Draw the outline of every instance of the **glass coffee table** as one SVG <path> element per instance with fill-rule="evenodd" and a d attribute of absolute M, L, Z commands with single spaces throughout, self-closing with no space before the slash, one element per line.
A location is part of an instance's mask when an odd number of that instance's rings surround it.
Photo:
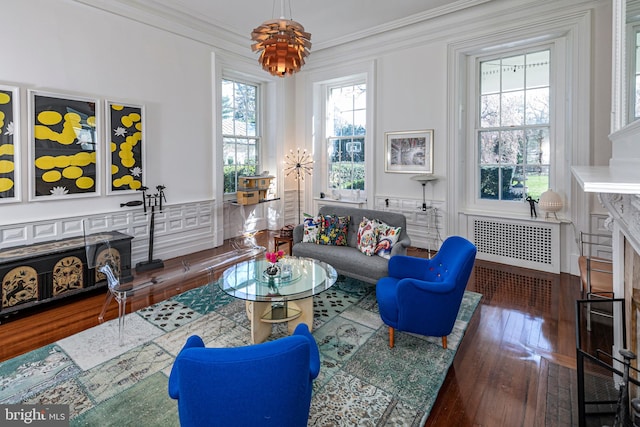
<path fill-rule="evenodd" d="M 336 270 L 329 264 L 309 258 L 285 257 L 278 262 L 279 272 L 272 277 L 265 272 L 269 264 L 265 259 L 255 259 L 239 263 L 225 270 L 218 283 L 222 290 L 229 295 L 246 301 L 247 314 L 251 324 L 251 336 L 253 344 L 265 341 L 271 333 L 272 323 L 288 322 L 288 330 L 291 335 L 299 323 L 305 323 L 312 331 L 313 319 L 313 296 L 327 290 L 336 282 L 337 276 Z"/>

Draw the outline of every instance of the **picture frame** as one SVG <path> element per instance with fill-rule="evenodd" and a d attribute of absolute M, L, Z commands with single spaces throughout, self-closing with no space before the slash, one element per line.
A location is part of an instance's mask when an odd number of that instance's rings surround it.
<path fill-rule="evenodd" d="M 106 158 L 107 194 L 125 194 L 129 192 L 134 192 L 143 186 L 145 181 L 145 132 L 145 109 L 143 105 L 107 100 L 105 104 L 107 130 Z"/>
<path fill-rule="evenodd" d="M 19 87 L 0 85 L 0 203 L 20 202 L 22 193 L 21 188 L 21 162 L 20 157 L 21 153 L 20 122 L 20 92 Z"/>
<path fill-rule="evenodd" d="M 101 148 L 102 150 L 101 103 L 95 98 L 29 90 L 28 95 L 29 139 L 29 200 L 55 200 L 84 197 L 100 196 Z"/>
<path fill-rule="evenodd" d="M 385 172 L 396 173 L 413 173 L 428 174 L 433 173 L 433 140 L 434 130 L 429 130 L 390 132 L 385 132 Z"/>

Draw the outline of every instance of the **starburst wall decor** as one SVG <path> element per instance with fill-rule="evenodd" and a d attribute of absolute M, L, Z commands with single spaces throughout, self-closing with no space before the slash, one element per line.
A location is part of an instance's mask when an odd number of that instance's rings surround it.
<path fill-rule="evenodd" d="M 304 180 L 305 175 L 311 176 L 314 162 L 310 154 L 307 153 L 305 148 L 301 153 L 299 147 L 296 152 L 292 150 L 285 156 L 284 164 L 285 164 L 284 172 L 286 177 L 292 174 L 297 182 L 297 197 L 298 219 L 299 224 L 301 221 L 300 194 L 300 182 Z"/>

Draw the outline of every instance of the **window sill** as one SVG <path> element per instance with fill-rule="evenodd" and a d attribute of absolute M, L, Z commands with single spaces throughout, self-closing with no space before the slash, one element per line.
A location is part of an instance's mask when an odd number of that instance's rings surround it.
<path fill-rule="evenodd" d="M 362 199 L 358 200 L 354 199 L 337 199 L 326 197 L 325 198 L 315 197 L 314 199 L 315 201 L 324 202 L 336 203 L 353 204 L 366 204 L 366 199 Z"/>
<path fill-rule="evenodd" d="M 528 214 L 528 206 L 523 206 L 523 213 L 508 212 L 502 211 L 493 211 L 474 209 L 464 209 L 461 213 L 467 216 L 474 216 L 494 218 L 499 218 L 507 220 L 513 220 L 537 222 L 564 223 L 570 223 L 571 221 L 562 217 L 562 212 L 557 212 L 557 220 L 552 213 L 548 217 L 545 212 L 538 207 L 536 207 L 537 217 L 533 217 Z M 527 208 L 525 213 L 524 210 L 525 208 Z"/>

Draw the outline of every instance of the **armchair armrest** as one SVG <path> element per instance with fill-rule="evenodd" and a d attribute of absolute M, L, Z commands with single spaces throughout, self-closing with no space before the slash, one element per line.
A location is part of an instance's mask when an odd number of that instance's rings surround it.
<path fill-rule="evenodd" d="M 430 260 L 422 258 L 414 257 L 403 255 L 397 255 L 391 257 L 388 264 L 388 272 L 389 276 L 397 278 L 406 278 L 421 279 L 424 277 L 424 273 L 428 268 Z"/>
<path fill-rule="evenodd" d="M 446 294 L 452 291 L 455 287 L 455 282 L 451 280 L 436 282 L 423 280 L 412 278 L 406 278 L 398 281 L 398 294 L 409 292 L 423 292 L 435 294 Z"/>
<path fill-rule="evenodd" d="M 316 342 L 314 338 L 309 331 L 308 327 L 305 323 L 300 323 L 296 328 L 293 335 L 299 335 L 304 337 L 308 339 L 310 343 L 310 375 L 311 379 L 315 379 L 318 375 L 320 370 L 320 361 L 319 350 Z"/>
<path fill-rule="evenodd" d="M 175 362 L 174 363 L 169 377 L 168 386 L 168 393 L 170 397 L 174 399 L 178 399 L 179 395 L 178 379 L 179 375 L 179 371 Z M 205 347 L 203 340 L 197 335 L 191 335 L 187 340 L 187 341 L 176 358 L 177 360 L 182 352 L 186 349 L 191 348 L 198 348 Z"/>

